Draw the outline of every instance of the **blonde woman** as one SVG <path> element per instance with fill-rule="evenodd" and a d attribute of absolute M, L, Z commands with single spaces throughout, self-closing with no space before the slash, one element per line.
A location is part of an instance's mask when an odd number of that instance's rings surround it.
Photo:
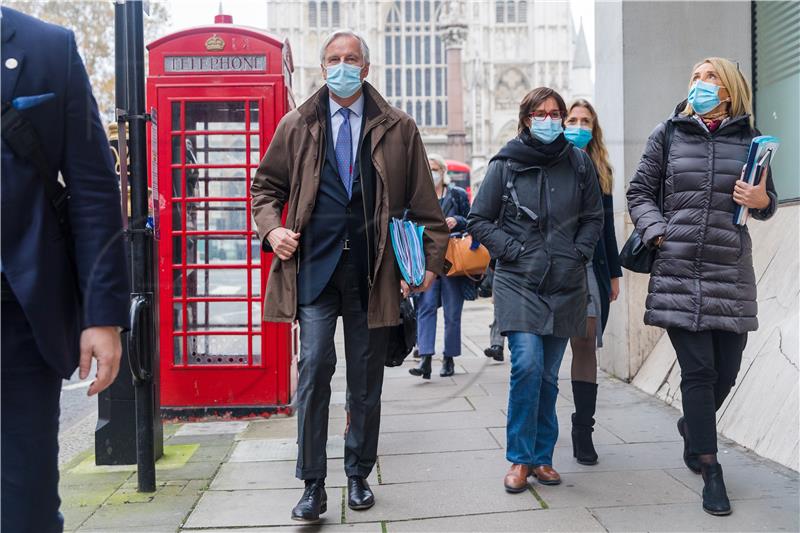
<path fill-rule="evenodd" d="M 586 268 L 590 299 L 587 310 L 587 328 L 584 335 L 571 337 L 570 342 L 572 351 L 571 380 L 575 410 L 572 416 L 572 432 L 573 455 L 579 464 L 592 465 L 598 463 L 598 456 L 593 445 L 592 436 L 597 395 L 597 363 L 596 348 L 602 345 L 602 335 L 608 320 L 611 302 L 615 301 L 619 294 L 619 280 L 622 276 L 614 225 L 612 189 L 613 185 L 613 176 L 596 111 L 587 100 L 579 99 L 570 105 L 565 123 L 565 137 L 577 147 L 587 152 L 595 167 L 602 195 L 604 218 L 603 232 L 597 244 L 592 262 Z"/>
<path fill-rule="evenodd" d="M 739 179 L 754 132 L 750 88 L 736 65 L 725 59 L 712 57 L 699 62 L 691 72 L 687 102 L 680 104 L 673 117 L 657 127 L 651 135 L 627 193 L 629 212 L 644 242 L 659 249 L 652 269 L 644 323 L 665 328 L 676 352 L 681 371 L 681 387 L 684 416 L 678 420 L 678 429 L 684 440 L 684 459 L 688 468 L 704 477 L 703 510 L 716 516 L 732 513 L 717 456 L 716 412 L 734 385 L 749 331 L 758 329 L 755 279 L 752 262 L 752 243 L 746 226 L 733 225 L 733 214 L 737 204 L 749 207 L 752 218 L 762 221 L 772 217 L 777 209 L 777 198 L 771 177 L 752 187 Z M 665 185 L 664 211 L 660 211 L 658 197 L 662 179 Z M 666 141 L 666 158 L 661 154 Z"/>

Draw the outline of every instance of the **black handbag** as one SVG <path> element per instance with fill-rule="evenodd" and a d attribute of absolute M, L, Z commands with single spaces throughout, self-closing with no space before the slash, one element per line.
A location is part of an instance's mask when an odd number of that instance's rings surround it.
<path fill-rule="evenodd" d="M 400 306 L 400 310 L 401 324 L 391 328 L 385 362 L 385 366 L 389 367 L 393 367 L 402 365 L 405 359 L 415 346 L 417 341 L 417 324 L 416 313 L 410 297 L 401 301 Z"/>
<path fill-rule="evenodd" d="M 626 269 L 634 272 L 647 274 L 651 273 L 653 264 L 657 253 L 657 248 L 653 247 L 648 247 L 643 241 L 635 227 L 619 254 L 619 260 L 622 267 Z M 665 185 L 667 164 L 670 145 L 674 134 L 674 125 L 671 120 L 666 122 L 664 142 L 662 144 L 662 174 L 660 182 L 659 201 L 659 209 L 663 216 L 664 210 Z"/>
<path fill-rule="evenodd" d="M 656 248 L 649 248 L 643 242 L 638 232 L 634 229 L 620 252 L 619 257 L 620 263 L 623 268 L 634 272 L 647 274 L 651 272 L 656 253 Z"/>

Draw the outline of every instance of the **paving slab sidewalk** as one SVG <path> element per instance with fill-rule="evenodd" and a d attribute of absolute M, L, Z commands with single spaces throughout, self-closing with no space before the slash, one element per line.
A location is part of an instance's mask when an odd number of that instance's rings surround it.
<path fill-rule="evenodd" d="M 487 343 L 492 307 L 484 301 L 468 303 L 465 311 L 463 352 L 453 378 L 439 378 L 437 367 L 430 382 L 410 376 L 407 371 L 415 362 L 386 370 L 379 462 L 370 479 L 378 502 L 371 511 L 353 512 L 345 506 L 345 479 L 342 469 L 344 410 L 338 401 L 331 406 L 329 447 L 328 510 L 320 527 L 298 527 L 288 517 L 302 490 L 301 482 L 294 478 L 296 420 L 284 417 L 244 421 L 219 421 L 166 425 L 165 432 L 166 457 L 157 464 L 158 489 L 154 494 L 137 494 L 134 468 L 95 466 L 88 450 L 62 469 L 61 492 L 67 531 L 92 532 L 302 532 L 547 531 L 800 531 L 800 479 L 797 473 L 765 459 L 720 437 L 720 455 L 735 513 L 722 519 L 705 515 L 700 506 L 701 479 L 684 468 L 681 458 L 682 444 L 674 426 L 679 412 L 627 384 L 601 374 L 595 440 L 601 461 L 595 466 L 578 465 L 571 456 L 569 414 L 572 410 L 568 355 L 562 367 L 558 409 L 560 432 L 553 463 L 562 474 L 563 484 L 552 488 L 532 483 L 529 491 L 515 495 L 506 494 L 501 483 L 505 470 L 505 419 L 509 365 L 487 360 L 480 351 Z M 335 398 L 344 398 L 343 364 L 341 360 L 333 384 Z"/>

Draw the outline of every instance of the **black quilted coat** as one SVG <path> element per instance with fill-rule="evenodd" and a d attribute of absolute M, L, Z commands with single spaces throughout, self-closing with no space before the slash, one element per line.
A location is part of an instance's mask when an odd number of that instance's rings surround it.
<path fill-rule="evenodd" d="M 662 147 L 665 135 L 665 124 L 659 124 L 650 136 L 627 193 L 628 208 L 632 219 L 646 243 L 661 235 L 665 236 L 652 269 L 644 319 L 646 324 L 662 327 L 675 327 L 692 331 L 721 330 L 741 333 L 757 330 L 756 282 L 752 262 L 752 243 L 747 227 L 734 225 L 732 219 L 735 207 L 732 193 L 747 157 L 750 143 L 756 133 L 751 129 L 747 115 L 725 121 L 713 134 L 696 118 L 677 114 L 670 119 L 675 127 L 666 166 L 664 215 L 659 210 L 657 198 L 662 177 Z M 770 176 L 767 183 L 770 205 L 762 211 L 750 211 L 751 218 L 765 220 L 773 216 L 777 208 L 777 196 Z"/>

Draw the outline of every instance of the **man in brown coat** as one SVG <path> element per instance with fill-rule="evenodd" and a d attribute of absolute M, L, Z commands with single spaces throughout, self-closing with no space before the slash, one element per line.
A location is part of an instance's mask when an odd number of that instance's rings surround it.
<path fill-rule="evenodd" d="M 323 44 L 320 57 L 325 87 L 283 118 L 252 182 L 253 213 L 265 250 L 274 252 L 264 303 L 264 321 L 285 322 L 299 319 L 301 347 L 297 404 L 299 446 L 296 476 L 305 481 L 306 492 L 291 513 L 294 520 L 313 522 L 328 508 L 325 488 L 330 381 L 335 369 L 334 335 L 338 316 L 343 317 L 349 401 L 350 424 L 345 441 L 345 471 L 348 477 L 348 505 L 353 509 L 369 509 L 375 500 L 366 480 L 376 462 L 380 419 L 380 399 L 389 328 L 398 324 L 400 299 L 412 291 L 423 292 L 442 269 L 448 234 L 434 191 L 427 156 L 413 118 L 390 106 L 365 79 L 369 71 L 369 50 L 363 39 L 348 30 L 333 33 Z M 424 244 L 427 271 L 423 285 L 411 289 L 401 280 L 389 236 L 389 218 L 400 217 L 408 207 L 408 217 L 425 227 Z"/>

